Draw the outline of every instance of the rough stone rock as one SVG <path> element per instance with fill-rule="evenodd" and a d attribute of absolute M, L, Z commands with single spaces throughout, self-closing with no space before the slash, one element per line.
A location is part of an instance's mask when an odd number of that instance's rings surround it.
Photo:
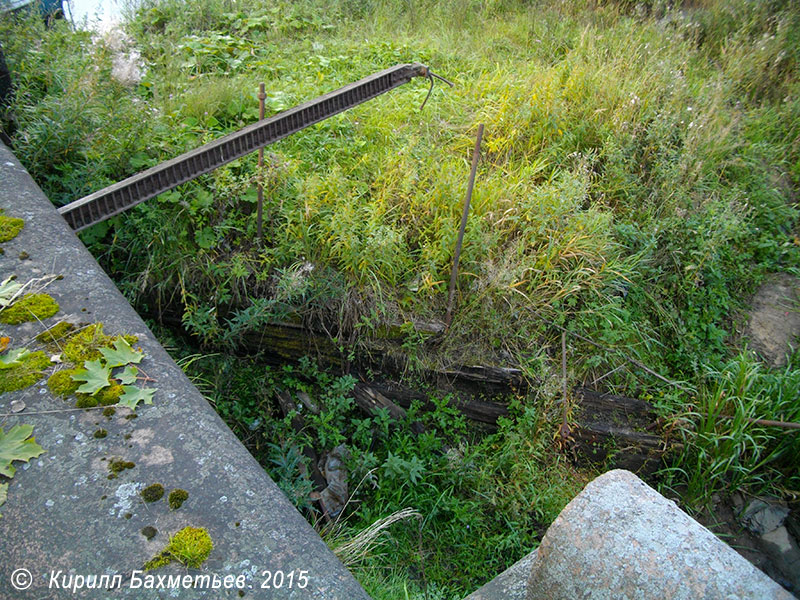
<path fill-rule="evenodd" d="M 770 504 L 760 499 L 755 499 L 749 504 L 740 517 L 741 525 L 758 535 L 762 535 L 773 531 L 783 524 L 790 511 L 787 507 L 779 505 Z"/>
<path fill-rule="evenodd" d="M 753 299 L 749 322 L 746 329 L 746 334 L 752 348 L 773 368 L 780 368 L 786 365 L 786 355 L 796 343 L 796 339 L 800 334 L 800 312 L 797 307 L 800 300 L 800 279 L 786 274 L 777 274 L 760 288 Z"/>
<path fill-rule="evenodd" d="M 800 511 L 794 509 L 789 515 L 786 520 L 785 524 L 787 528 L 790 533 L 796 540 L 800 541 Z"/>
<path fill-rule="evenodd" d="M 795 594 L 800 593 L 800 549 L 785 526 L 780 526 L 762 535 L 760 539 L 760 545 L 781 573 L 787 579 L 783 584 Z"/>
<path fill-rule="evenodd" d="M 334 518 L 338 516 L 348 501 L 348 489 L 347 480 L 348 472 L 344 464 L 350 454 L 343 444 L 333 449 L 327 456 L 320 467 L 329 485 L 319 493 L 323 509 L 329 517 Z"/>
<path fill-rule="evenodd" d="M 725 598 L 790 600 L 792 596 L 693 519 L 630 472 L 615 469 L 595 479 L 565 508 L 551 526 L 542 541 L 528 581 L 527 600 L 572 600 L 576 598 L 658 600 L 693 600 L 699 598 Z"/>
<path fill-rule="evenodd" d="M 533 551 L 518 561 L 502 573 L 465 598 L 464 600 L 525 600 L 528 576 L 537 557 L 537 552 Z"/>

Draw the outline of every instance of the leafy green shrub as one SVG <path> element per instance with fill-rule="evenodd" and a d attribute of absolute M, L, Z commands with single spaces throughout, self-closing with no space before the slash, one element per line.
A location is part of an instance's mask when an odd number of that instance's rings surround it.
<path fill-rule="evenodd" d="M 211 377 L 215 407 L 250 449 L 291 501 L 322 527 L 311 500 L 310 462 L 304 451 L 324 452 L 344 442 L 350 456 L 346 464 L 351 498 L 344 515 L 322 533 L 334 544 L 409 506 L 421 513 L 421 522 L 409 521 L 406 527 L 390 527 L 355 568 L 357 574 L 375 582 L 377 594 L 387 583 L 374 575 L 391 564 L 396 572 L 414 573 L 424 568 L 432 590 L 459 597 L 501 571 L 534 547 L 547 525 L 582 486 L 588 474 L 575 471 L 552 447 L 548 403 L 530 398 L 512 402 L 512 417 L 502 419 L 497 434 L 476 434 L 452 403 L 453 397 L 432 396 L 430 411 L 412 405 L 403 421 L 394 421 L 385 409 L 367 417 L 355 406 L 352 396 L 353 378 L 332 376 L 309 359 L 275 369 L 240 359 L 210 358 L 191 362 L 190 372 L 205 379 Z M 274 412 L 273 393 L 288 393 L 296 402 L 297 410 L 284 417 Z M 318 410 L 311 410 L 297 398 L 305 393 Z M 302 428 L 297 430 L 297 418 L 302 419 Z"/>

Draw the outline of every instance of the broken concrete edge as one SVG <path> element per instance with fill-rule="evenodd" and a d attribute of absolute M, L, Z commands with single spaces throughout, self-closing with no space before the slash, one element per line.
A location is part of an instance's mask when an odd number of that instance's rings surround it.
<path fill-rule="evenodd" d="M 593 480 L 568 504 L 548 529 L 541 543 L 527 583 L 527 600 L 543 598 L 570 600 L 588 594 L 595 599 L 629 598 L 654 599 L 735 598 L 790 600 L 793 596 L 680 509 L 630 472 L 614 469 Z"/>
<path fill-rule="evenodd" d="M 16 238 L 2 244 L 5 251 L 0 257 L 2 279 L 14 273 L 20 283 L 49 274 L 62 276 L 45 289 L 60 304 L 60 312 L 45 321 L 2 327 L 14 348 L 31 344 L 38 333 L 64 319 L 76 324 L 102 322 L 107 334 L 134 334 L 146 356 L 139 366 L 154 381 L 147 386 L 158 388 L 151 405 L 138 407 L 135 419 L 126 419 L 128 409 L 118 409 L 114 416 L 104 417 L 99 410 L 70 410 L 75 404 L 53 397 L 43 380 L 25 389 L 0 395 L 0 413 L 11 413 L 10 404 L 19 399 L 27 406 L 22 413 L 1 418 L 5 431 L 17 424 L 33 424 L 35 440 L 46 450 L 39 458 L 17 466 L 0 519 L 0 597 L 28 598 L 61 597 L 66 586 L 81 586 L 74 595 L 90 598 L 109 596 L 105 589 L 88 589 L 91 581 L 113 582 L 115 598 L 142 598 L 142 566 L 166 547 L 170 537 L 188 525 L 209 531 L 214 548 L 199 570 L 188 570 L 175 563 L 147 574 L 160 575 L 213 575 L 212 583 L 228 576 L 240 577 L 230 594 L 244 591 L 244 597 L 273 598 L 368 599 L 366 593 L 274 483 L 178 367 L 10 151 L 0 143 L 0 205 L 6 215 L 24 218 L 25 226 Z M 165 499 L 151 504 L 141 499 L 140 490 L 159 482 L 168 490 L 182 488 L 190 494 L 179 510 L 171 510 Z M 185 588 L 182 583 L 168 591 L 170 597 L 219 598 L 221 589 Z M 135 465 L 110 480 L 108 464 L 112 458 L 121 458 Z M 92 436 L 99 426 L 108 432 L 104 438 Z M 150 539 L 141 532 L 149 527 L 158 532 Z M 29 587 L 20 586 L 28 573 Z M 167 593 L 156 585 L 154 594 Z"/>

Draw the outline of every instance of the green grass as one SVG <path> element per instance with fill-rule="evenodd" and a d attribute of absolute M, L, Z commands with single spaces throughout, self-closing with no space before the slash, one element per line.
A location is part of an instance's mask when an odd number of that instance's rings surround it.
<path fill-rule="evenodd" d="M 237 312 L 257 299 L 275 297 L 281 274 L 307 261 L 315 267 L 304 290 L 269 308 L 268 317 L 293 311 L 347 337 L 366 315 L 385 322 L 441 317 L 474 131 L 480 121 L 487 125 L 484 153 L 462 257 L 460 305 L 446 343 L 429 362 L 491 362 L 528 353 L 531 339 L 553 338 L 539 320 L 516 317 L 526 305 L 610 344 L 623 346 L 676 379 L 700 376 L 706 363 L 725 359 L 733 313 L 765 273 L 798 265 L 792 234 L 797 215 L 791 200 L 798 178 L 796 80 L 796 11 L 778 6 L 709 7 L 636 19 L 621 4 L 553 6 L 533 13 L 518 3 L 407 5 L 388 2 L 330 6 L 312 2 L 245 8 L 165 2 L 144 5 L 130 26 L 149 68 L 142 85 L 127 91 L 109 77 L 110 50 L 59 29 L 46 36 L 48 52 L 61 52 L 70 39 L 83 42 L 61 72 L 20 57 L 18 153 L 59 204 L 254 120 L 257 79 L 267 79 L 269 111 L 281 110 L 396 62 L 422 60 L 457 82 L 454 89 L 438 89 L 424 113 L 416 110 L 427 89 L 418 81 L 272 146 L 267 174 L 267 242 L 259 248 L 254 241 L 254 157 L 248 157 L 132 211 L 111 234 L 106 224 L 85 235 L 132 299 L 172 301 L 178 288 L 189 328 L 206 339 L 233 338 Z M 589 346 L 579 352 L 595 372 L 614 367 Z M 7 50 L 11 62 L 27 47 L 18 40 Z M 231 305 L 233 319 L 207 319 Z M 376 328 L 359 327 L 360 340 Z"/>
<path fill-rule="evenodd" d="M 685 445 L 668 471 L 668 484 L 672 483 L 689 506 L 703 508 L 709 506 L 713 495 L 725 495 L 738 489 L 745 489 L 754 494 L 777 494 L 792 497 L 800 487 L 800 474 L 797 469 L 797 457 L 800 450 L 800 438 L 792 431 L 763 426 L 753 421 L 762 420 L 800 423 L 800 405 L 797 394 L 800 377 L 797 351 L 793 354 L 787 366 L 776 372 L 771 372 L 759 364 L 752 355 L 744 352 L 718 370 L 710 371 L 695 405 L 682 407 L 687 411 L 675 422 Z"/>
<path fill-rule="evenodd" d="M 418 80 L 268 147 L 265 170 L 258 174 L 255 156 L 240 159 L 81 234 L 133 304 L 148 311 L 177 305 L 186 328 L 204 349 L 225 352 L 236 347 L 244 332 L 285 319 L 330 332 L 347 360 L 380 350 L 384 333 L 398 326 L 409 369 L 470 364 L 518 366 L 541 385 L 533 398 L 517 399 L 511 419 L 494 436 L 478 436 L 442 403 L 430 418 L 433 435 L 415 437 L 356 411 L 344 388 L 305 364 L 308 373 L 280 372 L 256 379 L 263 388 L 232 394 L 255 367 L 224 362 L 218 373 L 203 371 L 217 408 L 300 508 L 310 511 L 300 449 L 348 443 L 366 471 L 374 467 L 382 482 L 347 512 L 345 537 L 409 505 L 423 514 L 422 536 L 440 542 L 421 551 L 414 527 L 391 527 L 379 556 L 355 567 L 377 598 L 421 594 L 421 562 L 428 582 L 444 597 L 463 595 L 521 556 L 582 482 L 551 447 L 560 373 L 559 325 L 615 352 L 570 335 L 570 381 L 601 381 L 607 390 L 652 400 L 684 446 L 664 471 L 662 485 L 678 490 L 690 509 L 737 488 L 791 497 L 799 492 L 795 444 L 778 430 L 754 426 L 743 417 L 797 419 L 796 357 L 784 371 L 768 370 L 739 348 L 748 298 L 770 272 L 800 273 L 797 200 L 800 189 L 800 12 L 795 3 L 706 0 L 669 8 L 666 2 L 584 1 L 563 2 L 388 0 L 268 2 L 145 0 L 125 24 L 148 69 L 139 86 L 125 87 L 111 78 L 112 50 L 60 24 L 47 31 L 36 20 L 0 21 L 0 42 L 16 79 L 14 150 L 54 202 L 60 205 L 256 120 L 258 82 L 266 82 L 269 115 L 398 63 L 422 61 L 457 85 L 437 88 L 422 112 L 428 82 Z M 487 129 L 460 265 L 458 303 L 448 335 L 433 349 L 412 324 L 442 318 L 475 131 L 481 122 Z M 269 391 L 287 380 L 313 389 L 330 408 L 329 421 L 315 420 L 299 439 L 277 413 Z M 255 182 L 265 186 L 265 240 L 255 240 Z M 624 361 L 622 352 L 692 392 L 679 391 Z M 370 450 L 362 438 L 367 427 L 384 427 L 379 448 Z M 256 420 L 272 437 L 251 433 Z M 446 434 L 437 417 L 459 434 Z"/>

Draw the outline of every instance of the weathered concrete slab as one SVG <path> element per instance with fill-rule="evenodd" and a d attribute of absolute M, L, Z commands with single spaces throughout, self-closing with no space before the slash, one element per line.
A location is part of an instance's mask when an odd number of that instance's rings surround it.
<path fill-rule="evenodd" d="M 29 344 L 37 333 L 62 318 L 76 323 L 102 321 L 107 332 L 136 334 L 147 358 L 141 364 L 158 389 L 152 406 L 139 406 L 137 419 L 126 419 L 126 409 L 120 409 L 109 421 L 97 410 L 77 410 L 39 414 L 35 412 L 69 409 L 71 404 L 51 396 L 43 380 L 27 389 L 0 395 L 0 421 L 5 430 L 20 423 L 34 424 L 34 436 L 47 452 L 19 469 L 10 484 L 7 503 L 0 508 L 0 598 L 241 598 L 239 589 L 131 589 L 131 574 L 165 546 L 169 536 L 186 526 L 205 527 L 213 538 L 214 550 L 198 572 L 171 565 L 152 572 L 161 575 L 179 574 L 242 575 L 246 583 L 244 598 L 308 598 L 354 600 L 369 597 L 289 502 L 175 364 L 7 148 L 0 144 L 0 208 L 26 221 L 19 237 L 4 244 L 5 254 L 0 257 L 0 281 L 14 272 L 22 282 L 50 273 L 64 276 L 46 289 L 60 304 L 61 312 L 44 322 L 2 327 L 14 346 Z M 71 575 L 122 575 L 122 585 L 109 591 L 48 589 L 52 574 L 60 571 L 59 586 Z M 165 501 L 147 505 L 137 493 L 152 482 L 189 491 L 189 498 L 179 510 L 170 510 Z M 108 459 L 118 456 L 136 465 L 109 481 Z M 27 569 L 33 579 L 28 590 L 15 589 L 11 577 L 16 569 Z M 12 416 L 9 404 L 15 400 L 25 401 L 26 410 Z M 140 532 L 144 526 L 156 527 L 158 534 L 149 542 Z M 109 432 L 102 440 L 92 436 L 100 426 Z M 279 590 L 275 573 L 283 572 Z M 30 258 L 18 258 L 23 250 Z"/>
<path fill-rule="evenodd" d="M 614 470 L 595 479 L 566 507 L 550 527 L 542 541 L 528 583 L 527 600 L 590 598 L 594 599 L 681 600 L 736 598 L 740 599 L 789 600 L 792 596 L 706 529 L 634 475 L 626 471 Z"/>

